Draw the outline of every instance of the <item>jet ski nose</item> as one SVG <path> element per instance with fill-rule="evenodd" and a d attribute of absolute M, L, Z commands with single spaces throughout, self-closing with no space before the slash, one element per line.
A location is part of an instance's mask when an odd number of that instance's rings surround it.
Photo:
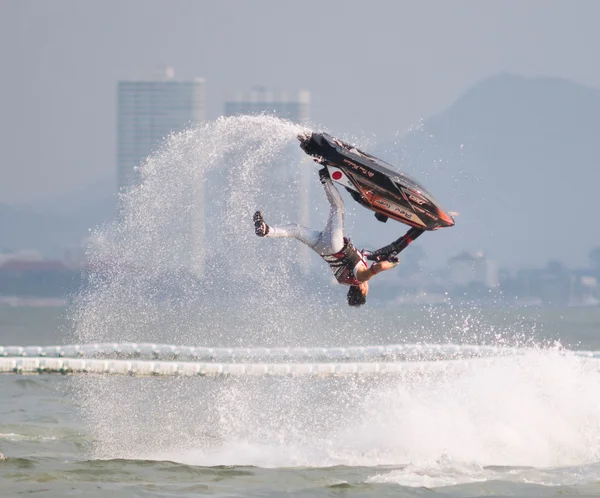
<path fill-rule="evenodd" d="M 444 223 L 443 227 L 444 226 L 447 227 L 451 227 L 455 225 L 454 215 L 456 215 L 459 213 L 455 213 L 449 212 L 447 213 L 441 210 L 440 210 L 439 214 L 440 218 Z"/>
<path fill-rule="evenodd" d="M 297 135 L 297 139 L 302 143 L 309 142 L 312 137 L 313 133 L 310 131 L 304 131 L 306 132 L 302 132 Z"/>

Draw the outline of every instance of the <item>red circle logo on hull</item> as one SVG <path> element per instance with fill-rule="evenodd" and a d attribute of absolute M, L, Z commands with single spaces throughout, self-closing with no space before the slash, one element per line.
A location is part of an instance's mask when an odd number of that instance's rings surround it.
<path fill-rule="evenodd" d="M 342 177 L 342 173 L 339 171 L 335 171 L 334 173 L 333 171 L 332 178 L 335 180 L 340 180 Z"/>

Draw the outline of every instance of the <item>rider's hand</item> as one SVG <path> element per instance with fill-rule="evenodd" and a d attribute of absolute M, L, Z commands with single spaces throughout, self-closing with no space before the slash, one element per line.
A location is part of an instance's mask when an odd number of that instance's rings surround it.
<path fill-rule="evenodd" d="M 380 269 L 380 271 L 383 271 L 391 269 L 397 266 L 399 261 L 398 258 L 393 258 L 396 260 L 394 261 L 387 260 L 379 262 L 378 265 Z"/>

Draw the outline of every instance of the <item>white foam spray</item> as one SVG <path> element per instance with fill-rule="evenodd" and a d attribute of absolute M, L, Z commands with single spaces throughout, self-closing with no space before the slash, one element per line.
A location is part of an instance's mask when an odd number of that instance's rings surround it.
<path fill-rule="evenodd" d="M 72 388 L 89 436 L 91 458 L 170 459 L 198 465 L 317 466 L 393 464 L 407 466 L 391 473 L 374 472 L 373 479 L 410 485 L 444 484 L 490 479 L 486 465 L 541 467 L 590 464 L 598 459 L 600 443 L 600 376 L 593 362 L 547 349 L 521 356 L 457 361 L 454 369 L 393 377 L 332 379 L 268 378 L 135 378 L 94 376 L 74 378 Z M 385 321 L 378 310 L 348 310 L 342 298 L 332 302 L 320 284 L 308 291 L 298 283 L 299 242 L 255 238 L 250 216 L 257 209 L 263 209 L 266 219 L 277 223 L 297 220 L 293 199 L 303 187 L 301 153 L 295 145 L 299 127 L 270 117 L 224 118 L 174 136 L 142 166 L 142 185 L 123 195 L 119 221 L 96 231 L 90 250 L 89 286 L 73 307 L 77 342 L 160 342 L 205 346 L 360 345 L 373 329 L 392 342 L 402 341 L 401 316 Z M 319 194 L 310 203 L 324 224 L 327 207 Z M 425 331 L 423 335 L 444 336 L 447 331 Z"/>

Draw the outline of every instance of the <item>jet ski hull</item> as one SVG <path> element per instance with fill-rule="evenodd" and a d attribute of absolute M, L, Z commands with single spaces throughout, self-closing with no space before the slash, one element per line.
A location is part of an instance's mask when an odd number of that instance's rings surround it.
<path fill-rule="evenodd" d="M 389 218 L 422 230 L 435 230 L 446 227 L 452 227 L 455 223 L 453 217 L 445 211 L 430 193 L 414 179 L 393 169 L 391 165 L 352 146 L 326 133 L 310 133 L 298 137 L 302 149 L 318 163 L 326 167 L 333 181 L 344 186 L 356 201 L 365 207 L 375 212 L 375 217 L 384 223 Z"/>

